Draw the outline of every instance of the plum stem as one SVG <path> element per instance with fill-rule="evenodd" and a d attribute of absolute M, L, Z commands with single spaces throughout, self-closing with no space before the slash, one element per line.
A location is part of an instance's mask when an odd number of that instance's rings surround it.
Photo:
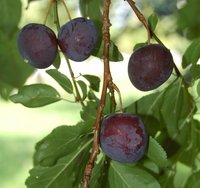
<path fill-rule="evenodd" d="M 151 35 L 151 31 L 147 21 L 144 16 L 138 9 L 135 4 L 135 2 L 131 0 L 127 0 L 127 1 L 133 10 L 140 21 L 144 26 L 146 28 L 148 36 L 148 44 L 150 44 Z"/>
<path fill-rule="evenodd" d="M 58 13 L 57 0 L 54 0 L 55 4 L 54 5 L 54 23 L 56 26 L 58 32 L 60 30 L 60 26 Z"/>
<path fill-rule="evenodd" d="M 148 35 L 148 44 L 150 44 L 150 40 L 152 36 L 158 43 L 163 45 L 164 46 L 165 46 L 162 42 L 151 29 L 143 14 L 141 13 L 135 5 L 135 2 L 132 0 L 126 0 L 129 4 L 137 16 L 138 18 L 144 26 L 146 28 Z M 174 62 L 173 63 L 174 67 L 177 77 L 181 77 L 184 80 L 183 76 L 182 75 Z M 184 82 L 184 84 L 187 85 L 185 81 Z"/>
<path fill-rule="evenodd" d="M 49 2 L 46 12 L 45 17 L 43 24 L 46 25 L 47 20 L 48 16 L 53 4 L 54 4 L 56 0 L 50 0 L 50 4 Z"/>
<path fill-rule="evenodd" d="M 66 56 L 64 56 L 66 60 L 70 74 L 74 88 L 75 88 L 75 95 L 74 93 L 75 98 L 75 102 L 80 102 L 82 106 L 85 106 L 84 102 L 82 101 L 81 97 L 77 84 L 74 74 L 74 73 L 69 60 Z M 60 30 L 60 26 L 58 13 L 57 0 L 51 0 L 55 2 L 54 7 L 54 22 L 56 25 L 58 31 Z"/>
<path fill-rule="evenodd" d="M 100 103 L 98 107 L 97 112 L 96 118 L 94 126 L 94 134 L 93 141 L 92 152 L 85 168 L 84 173 L 82 179 L 82 188 L 89 188 L 90 186 L 90 180 L 95 162 L 96 158 L 100 151 L 99 149 L 99 145 L 100 125 L 101 119 L 106 100 L 107 89 L 109 88 L 111 92 L 112 96 L 114 96 L 113 92 L 116 88 L 114 84 L 113 85 L 112 76 L 110 70 L 109 58 L 110 38 L 110 28 L 111 24 L 109 18 L 109 10 L 111 2 L 111 0 L 104 0 L 103 9 L 103 26 L 102 30 L 103 36 L 103 42 L 104 46 L 103 51 L 104 74 L 103 81 L 102 93 L 101 94 Z M 113 88 L 111 90 L 111 87 L 115 87 Z M 119 91 L 119 89 L 116 90 Z"/>
<path fill-rule="evenodd" d="M 70 13 L 69 9 L 68 8 L 66 2 L 65 4 L 65 0 L 61 0 L 61 2 L 62 2 L 65 9 L 67 13 L 69 20 L 71 20 L 72 19 Z"/>
<path fill-rule="evenodd" d="M 123 112 L 123 108 L 122 99 L 121 93 L 118 87 L 116 87 L 118 86 L 113 83 L 113 86 L 112 86 L 117 93 L 119 97 L 120 110 L 121 114 Z"/>

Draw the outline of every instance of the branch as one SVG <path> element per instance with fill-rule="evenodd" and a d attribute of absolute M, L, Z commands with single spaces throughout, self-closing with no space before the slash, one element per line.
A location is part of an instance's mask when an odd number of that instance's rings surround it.
<path fill-rule="evenodd" d="M 148 44 L 150 44 L 150 40 L 152 36 L 158 43 L 163 45 L 164 46 L 165 46 L 162 42 L 151 29 L 143 14 L 139 11 L 135 5 L 135 2 L 132 0 L 126 0 L 129 4 L 137 16 L 138 18 L 144 26 L 146 28 L 148 35 Z M 184 81 L 184 79 L 180 72 L 175 63 L 172 64 L 174 64 L 174 68 L 176 73 L 178 77 L 181 77 Z M 184 83 L 186 84 L 185 80 Z"/>
<path fill-rule="evenodd" d="M 89 188 L 90 186 L 90 180 L 95 161 L 100 151 L 99 148 L 99 144 L 100 124 L 103 111 L 105 105 L 107 89 L 112 85 L 112 78 L 110 70 L 109 59 L 110 36 L 109 28 L 111 26 L 109 18 L 109 9 L 111 1 L 109 0 L 104 0 L 103 13 L 103 30 L 102 28 L 103 35 L 104 49 L 103 53 L 104 71 L 104 76 L 102 92 L 99 106 L 98 107 L 95 123 L 94 135 L 93 142 L 92 152 L 90 156 L 89 160 L 85 168 L 85 169 L 82 180 L 82 188 Z"/>
<path fill-rule="evenodd" d="M 127 1 L 135 13 L 138 18 L 144 26 L 146 28 L 148 35 L 148 44 L 150 44 L 151 35 L 151 31 L 147 21 L 146 20 L 144 16 L 138 9 L 135 5 L 135 2 L 131 0 L 127 0 Z"/>

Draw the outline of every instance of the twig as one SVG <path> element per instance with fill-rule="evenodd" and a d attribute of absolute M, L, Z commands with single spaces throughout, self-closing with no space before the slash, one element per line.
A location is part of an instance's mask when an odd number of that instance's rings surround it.
<path fill-rule="evenodd" d="M 114 88 L 114 89 L 117 93 L 119 97 L 120 109 L 121 114 L 123 111 L 122 98 L 120 91 L 116 84 L 112 83 L 112 88 Z"/>
<path fill-rule="evenodd" d="M 148 35 L 148 44 L 150 44 L 150 38 L 153 37 L 158 43 L 163 45 L 164 46 L 165 46 L 162 42 L 151 29 L 143 14 L 139 11 L 135 5 L 135 2 L 132 0 L 126 0 L 129 4 L 137 16 L 138 18 L 144 26 L 146 28 Z M 178 77 L 180 77 L 184 80 L 184 79 L 180 72 L 175 63 L 172 64 L 174 64 L 174 68 L 176 73 Z M 184 84 L 186 85 L 188 84 L 184 81 Z"/>
<path fill-rule="evenodd" d="M 63 4 L 67 13 L 69 20 L 71 20 L 72 19 L 70 13 L 70 12 L 65 2 L 65 0 L 61 0 L 61 1 Z"/>
<path fill-rule="evenodd" d="M 83 101 L 82 102 L 81 97 L 77 84 L 72 68 L 68 58 L 65 56 L 64 56 L 66 60 L 69 70 L 73 85 L 75 89 L 75 100 L 76 102 L 80 102 L 83 107 L 85 105 Z M 58 14 L 57 0 L 51 0 L 55 2 L 54 9 L 54 22 L 56 25 L 58 31 L 60 30 L 60 26 Z"/>
<path fill-rule="evenodd" d="M 45 17 L 43 24 L 46 25 L 47 19 L 52 6 L 55 2 L 57 0 L 50 0 L 50 2 L 47 8 L 46 14 Z"/>
<path fill-rule="evenodd" d="M 100 127 L 100 123 L 103 111 L 104 105 L 105 107 L 106 96 L 107 90 L 110 83 L 112 83 L 112 78 L 110 70 L 109 61 L 109 54 L 110 40 L 110 36 L 109 29 L 111 25 L 110 23 L 109 16 L 109 9 L 111 1 L 109 0 L 104 0 L 103 13 L 103 27 L 102 31 L 103 33 L 104 49 L 103 53 L 104 71 L 104 76 L 102 92 L 99 106 L 98 107 L 95 123 L 94 135 L 93 142 L 92 152 L 88 161 L 87 165 L 86 165 L 82 180 L 82 188 L 89 188 L 90 186 L 90 180 L 95 161 L 99 152 L 99 139 Z"/>
<path fill-rule="evenodd" d="M 145 18 L 144 16 L 138 9 L 135 5 L 135 2 L 131 0 L 127 0 L 127 1 L 135 13 L 138 18 L 142 23 L 146 29 L 148 34 L 148 44 L 150 44 L 151 35 L 151 31 L 148 25 L 148 23 Z"/>

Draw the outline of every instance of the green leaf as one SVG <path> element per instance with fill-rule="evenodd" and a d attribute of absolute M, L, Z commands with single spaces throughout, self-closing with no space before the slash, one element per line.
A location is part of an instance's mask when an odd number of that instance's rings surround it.
<path fill-rule="evenodd" d="M 101 9 L 102 11 L 103 2 L 101 1 L 84 0 L 79 0 L 79 3 L 80 11 L 83 17 L 89 17 L 95 24 L 97 28 L 98 33 L 100 40 L 102 37 L 101 38 L 102 33 L 102 13 Z"/>
<path fill-rule="evenodd" d="M 198 155 L 200 150 L 199 146 L 200 144 L 200 122 L 196 120 L 192 119 L 190 123 L 190 130 L 189 128 L 190 134 L 189 141 L 186 146 L 185 144 L 184 146 L 178 155 L 179 159 L 180 162 L 183 163 L 189 167 L 194 165 L 194 162 Z M 190 156 L 189 158 L 186 156 Z"/>
<path fill-rule="evenodd" d="M 70 94 L 74 93 L 73 92 L 73 87 L 71 82 L 69 78 L 60 72 L 56 69 L 52 69 L 45 71 L 53 78 L 54 78 L 63 89 Z"/>
<path fill-rule="evenodd" d="M 89 123 L 89 124 L 93 125 L 94 122 L 96 118 L 97 109 L 97 105 L 99 105 L 94 101 L 88 101 L 86 105 L 82 107 L 82 109 L 80 113 L 81 117 L 84 121 Z"/>
<path fill-rule="evenodd" d="M 90 88 L 93 89 L 93 90 L 98 92 L 99 90 L 100 82 L 100 78 L 96 76 L 92 75 L 84 74 L 86 75 L 82 75 L 88 82 L 89 80 L 90 86 Z"/>
<path fill-rule="evenodd" d="M 179 9 L 177 17 L 177 25 L 178 31 L 184 33 L 184 36 L 186 33 L 187 38 L 192 39 L 199 37 L 200 29 L 199 9 L 199 6 L 197 6 L 199 2 L 199 0 L 187 0 L 185 5 L 180 9 Z"/>
<path fill-rule="evenodd" d="M 105 157 L 101 152 L 98 156 L 97 161 L 94 166 L 94 167 L 91 178 L 90 183 L 91 188 L 102 188 L 102 187 L 106 188 L 107 186 L 107 180 L 108 176 L 107 176 L 109 165 L 109 161 L 105 160 Z"/>
<path fill-rule="evenodd" d="M 131 165 L 130 166 L 123 164 L 121 164 L 117 162 L 111 161 L 110 167 L 109 170 L 109 187 L 112 188 L 130 188 L 134 187 L 143 188 L 160 188 L 160 186 L 159 184 L 153 176 L 146 171 L 135 166 Z"/>
<path fill-rule="evenodd" d="M 200 80 L 197 85 L 197 93 L 200 97 Z"/>
<path fill-rule="evenodd" d="M 125 108 L 125 111 L 131 113 L 135 113 L 139 115 L 142 119 L 149 134 L 151 135 L 155 135 L 157 132 L 158 131 L 163 129 L 164 128 L 164 124 L 162 121 L 160 110 L 162 106 L 164 99 L 165 90 L 160 91 L 162 92 L 158 92 L 147 95 L 141 98 L 137 101 L 136 101 Z"/>
<path fill-rule="evenodd" d="M 15 103 L 20 103 L 27 107 L 29 107 L 31 108 L 44 106 L 58 101 L 60 100 L 60 96 L 58 92 L 52 87 L 48 85 L 44 84 L 33 84 L 31 85 L 26 85 L 19 89 L 18 93 L 11 96 L 10 97 L 11 101 L 12 101 Z"/>
<path fill-rule="evenodd" d="M 198 172 L 191 174 L 191 176 L 189 177 L 185 186 L 185 188 L 199 188 L 200 186 L 200 171 L 196 171 Z"/>
<path fill-rule="evenodd" d="M 12 34 L 17 30 L 17 26 L 20 20 L 21 16 L 21 9 L 22 5 L 20 0 L 1 0 L 0 9 L 1 14 L 3 15 L 0 20 L 0 33 L 3 33 L 8 36 L 11 37 Z M 3 46 L 5 47 L 4 44 Z M 2 45 L 2 42 L 1 43 Z"/>
<path fill-rule="evenodd" d="M 163 120 L 166 126 L 168 133 L 171 138 L 176 140 L 180 145 L 184 144 L 187 140 L 188 136 L 188 130 L 189 126 L 187 126 L 188 122 L 188 120 L 192 114 L 192 110 L 193 106 L 191 99 L 192 98 L 185 87 L 183 87 L 181 78 L 175 84 L 170 87 L 166 88 L 164 100 L 161 108 L 160 108 Z"/>
<path fill-rule="evenodd" d="M 141 162 L 144 162 L 142 163 L 145 168 L 156 174 L 159 174 L 160 170 L 158 166 L 157 164 L 156 166 L 156 163 L 149 159 L 150 160 L 147 159 Z"/>
<path fill-rule="evenodd" d="M 79 183 L 80 185 L 81 180 L 81 176 L 85 167 L 87 161 L 90 153 L 89 152 L 90 147 L 93 140 L 91 139 L 90 139 L 85 142 L 81 143 L 76 149 L 75 151 L 62 158 L 58 159 L 58 160 L 54 166 L 48 167 L 37 166 L 30 171 L 30 175 L 26 181 L 26 184 L 28 188 L 53 188 L 72 187 L 79 187 L 77 186 L 73 186 Z"/>
<path fill-rule="evenodd" d="M 112 112 L 112 108 L 113 104 L 112 105 L 111 97 L 109 93 L 107 93 L 106 96 L 106 100 L 105 105 L 103 110 L 103 114 L 106 115 L 111 113 Z"/>
<path fill-rule="evenodd" d="M 92 89 L 91 88 L 88 92 L 88 98 L 89 100 L 93 100 L 97 102 L 98 103 L 99 102 L 99 98 L 97 97 Z"/>
<path fill-rule="evenodd" d="M 109 53 L 109 57 L 110 61 L 118 62 L 119 61 L 123 61 L 123 56 L 119 50 L 118 51 L 118 47 L 114 44 L 115 43 L 111 41 L 110 44 Z M 102 59 L 103 55 L 103 51 L 104 47 L 103 46 L 103 42 L 101 42 L 100 46 L 97 46 L 94 50 L 92 54 L 93 55 Z"/>
<path fill-rule="evenodd" d="M 10 95 L 13 89 L 13 87 L 9 85 L 4 82 L 3 83 L 0 79 L 0 99 L 1 97 L 5 100 L 8 100 L 9 99 L 9 95 Z"/>
<path fill-rule="evenodd" d="M 168 161 L 167 160 L 167 155 L 165 151 L 162 147 L 154 138 L 150 137 L 149 140 L 149 145 L 147 153 L 148 158 L 155 162 L 159 167 L 166 167 Z"/>
<path fill-rule="evenodd" d="M 11 37 L 7 37 L 4 32 L 0 32 L 0 44 L 4 44 L 0 46 L 0 68 L 0 81 L 4 82 L 4 83 L 9 85 L 14 88 L 18 88 L 22 86 L 25 82 L 28 77 L 32 74 L 34 69 L 28 64 L 25 63 L 19 53 L 16 40 L 17 42 L 18 32 L 14 33 Z"/>
<path fill-rule="evenodd" d="M 190 71 L 192 78 L 192 82 L 194 82 L 200 78 L 200 65 L 199 64 L 195 64 L 191 66 Z"/>
<path fill-rule="evenodd" d="M 138 43 L 134 46 L 133 51 L 135 51 L 140 48 L 147 45 L 147 42 L 143 42 L 145 43 Z"/>
<path fill-rule="evenodd" d="M 91 127 L 84 123 L 79 123 L 78 125 L 72 126 L 60 126 L 56 128 L 47 136 L 39 142 L 37 143 L 36 147 L 36 151 L 34 155 L 34 163 L 35 165 L 46 166 L 51 166 L 55 165 L 59 158 L 66 156 L 75 151 L 80 146 L 82 142 L 86 141 L 88 138 L 83 137 L 90 132 L 91 132 Z"/>
<path fill-rule="evenodd" d="M 189 46 L 186 50 L 182 58 L 182 64 L 183 68 L 185 68 L 191 64 L 193 64 L 193 65 L 197 63 L 200 57 L 200 38 L 198 38 L 194 40 Z"/>
<path fill-rule="evenodd" d="M 148 23 L 151 29 L 151 31 L 155 31 L 156 25 L 157 27 L 158 19 L 157 15 L 153 13 L 153 14 L 150 15 L 148 19 Z"/>
<path fill-rule="evenodd" d="M 81 80 L 78 80 L 77 82 L 81 89 L 82 93 L 81 101 L 82 99 L 82 101 L 86 99 L 85 98 L 87 97 L 87 85 L 85 84 L 86 83 Z"/>
<path fill-rule="evenodd" d="M 60 53 L 57 53 L 56 58 L 54 61 L 53 66 L 57 69 L 59 69 L 61 62 Z"/>
<path fill-rule="evenodd" d="M 192 96 L 188 93 L 187 89 L 183 86 L 181 78 L 160 92 L 154 93 L 143 97 L 134 103 L 128 106 L 124 111 L 132 113 L 137 113 L 142 119 L 147 129 L 149 134 L 153 136 L 160 130 L 161 132 L 165 127 L 169 135 L 173 140 L 175 139 L 179 144 L 183 145 L 187 141 L 188 135 L 188 120 L 191 116 L 194 105 L 193 106 Z"/>

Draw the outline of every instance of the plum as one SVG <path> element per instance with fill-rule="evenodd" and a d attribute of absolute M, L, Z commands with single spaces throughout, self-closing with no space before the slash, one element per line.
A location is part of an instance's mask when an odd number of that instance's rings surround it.
<path fill-rule="evenodd" d="M 136 50 L 131 56 L 129 60 L 128 67 L 128 72 L 129 78 L 132 84 L 138 89 L 142 91 L 147 91 L 155 89 L 164 83 L 170 76 L 173 70 L 173 58 L 170 52 L 167 48 L 162 45 L 158 44 L 150 44 Z"/>
<path fill-rule="evenodd" d="M 88 58 L 91 54 L 96 45 L 98 37 L 98 35 L 95 24 L 92 21 L 82 17 L 78 17 L 78 18 L 73 19 L 62 26 L 58 34 L 58 40 L 61 51 L 70 59 L 78 62 L 82 61 Z"/>
<path fill-rule="evenodd" d="M 147 146 L 148 138 L 144 125 L 141 119 L 136 115 L 128 113 L 112 113 L 114 114 L 110 114 L 102 119 L 101 123 L 100 138 L 100 145 L 105 154 L 113 160 L 124 163 L 128 163 L 135 162 L 141 159 L 144 155 Z"/>
<path fill-rule="evenodd" d="M 33 66 L 33 67 L 41 69 L 46 68 L 53 64 L 57 54 L 58 46 L 57 39 L 55 33 L 48 27 L 44 25 L 35 23 L 31 23 L 29 24 L 24 26 L 21 30 L 18 36 L 18 45 L 19 51 L 24 59 L 26 59 L 24 60 Z"/>

